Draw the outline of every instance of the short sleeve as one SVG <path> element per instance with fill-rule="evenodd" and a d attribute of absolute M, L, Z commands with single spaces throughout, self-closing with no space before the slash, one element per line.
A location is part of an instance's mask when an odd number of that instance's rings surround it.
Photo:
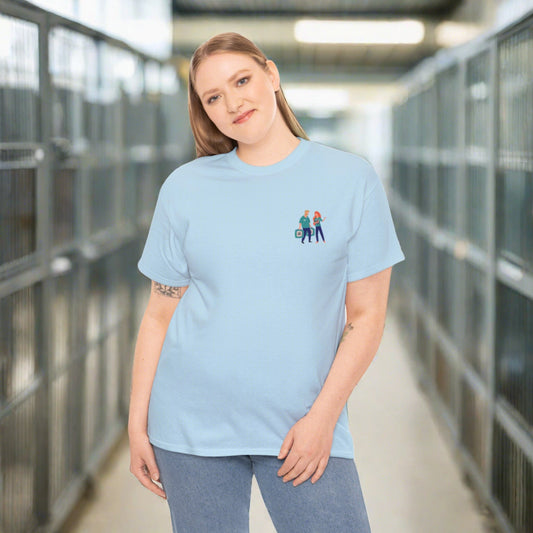
<path fill-rule="evenodd" d="M 381 271 L 405 259 L 404 255 L 397 237 L 386 193 L 382 183 L 372 167 L 371 168 L 372 179 L 369 185 L 370 191 L 366 194 L 359 223 L 357 228 L 348 241 L 348 251 L 347 282 L 359 280 Z"/>
<path fill-rule="evenodd" d="M 159 193 L 145 245 L 137 266 L 140 272 L 152 280 L 170 286 L 184 286 L 189 284 L 190 277 L 186 260 L 179 241 L 173 228 L 164 203 L 164 196 L 161 188 Z"/>

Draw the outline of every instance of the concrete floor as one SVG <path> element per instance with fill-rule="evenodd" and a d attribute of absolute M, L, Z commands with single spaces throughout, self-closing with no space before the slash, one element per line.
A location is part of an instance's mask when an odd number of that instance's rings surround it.
<path fill-rule="evenodd" d="M 460 472 L 456 464 L 426 400 L 417 387 L 398 333 L 398 325 L 393 315 L 389 313 L 382 342 L 374 360 L 352 394 L 349 403 L 350 423 L 355 445 L 355 458 L 373 533 L 486 533 L 494 530 L 491 519 L 483 513 L 474 495 L 462 481 Z M 168 533 L 172 531 L 167 502 L 143 487 L 129 471 L 129 450 L 126 432 L 96 480 L 96 490 L 90 500 L 84 500 L 62 529 L 61 533 Z M 276 533 L 260 494 L 255 478 L 253 478 L 250 517 L 250 533 Z"/>

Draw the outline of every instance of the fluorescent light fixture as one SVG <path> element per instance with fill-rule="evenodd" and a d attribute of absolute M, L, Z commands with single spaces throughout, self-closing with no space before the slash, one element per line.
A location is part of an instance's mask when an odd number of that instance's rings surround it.
<path fill-rule="evenodd" d="M 419 21 L 409 19 L 396 21 L 379 21 L 359 20 L 355 21 L 337 20 L 310 20 L 304 19 L 296 22 L 294 28 L 295 39 L 300 42 L 315 43 L 360 44 L 417 44 L 423 40 L 425 33 L 424 24 Z"/>
<path fill-rule="evenodd" d="M 480 26 L 472 24 L 460 23 L 449 21 L 445 21 L 438 25 L 435 30 L 435 36 L 437 44 L 442 47 L 451 47 L 460 45 L 468 41 L 473 39 L 480 34 L 484 30 Z"/>
<path fill-rule="evenodd" d="M 282 89 L 291 107 L 295 110 L 308 111 L 312 112 L 316 116 L 329 116 L 333 113 L 346 110 L 349 106 L 350 102 L 349 92 L 343 89 L 315 88 L 305 88 L 291 87 Z"/>

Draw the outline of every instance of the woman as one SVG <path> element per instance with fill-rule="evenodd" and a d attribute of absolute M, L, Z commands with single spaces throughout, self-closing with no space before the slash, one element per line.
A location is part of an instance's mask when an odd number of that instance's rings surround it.
<path fill-rule="evenodd" d="M 326 217 L 322 218 L 320 213 L 316 210 L 314 215 L 313 222 L 314 226 L 315 224 L 316 232 L 316 241 L 318 244 L 319 240 L 319 233 L 320 233 L 322 237 L 322 241 L 325 242 L 325 241 L 321 225 L 321 223 Z"/>
<path fill-rule="evenodd" d="M 189 115 L 198 157 L 174 170 L 161 186 L 148 236 L 137 268 L 153 281 L 150 298 L 139 330 L 133 366 L 129 424 L 131 471 L 147 489 L 168 500 L 174 532 L 248 532 L 251 483 L 254 473 L 277 532 L 369 532 L 370 528 L 354 459 L 354 447 L 348 424 L 346 401 L 377 351 L 383 330 L 392 265 L 405 259 L 396 236 L 383 185 L 366 159 L 309 140 L 285 100 L 277 68 L 252 42 L 237 33 L 222 33 L 199 46 L 191 59 L 189 75 Z M 322 247 L 303 247 L 293 238 L 293 220 L 301 215 L 301 205 L 328 212 L 328 243 Z M 267 235 L 262 227 L 265 213 L 269 213 Z"/>

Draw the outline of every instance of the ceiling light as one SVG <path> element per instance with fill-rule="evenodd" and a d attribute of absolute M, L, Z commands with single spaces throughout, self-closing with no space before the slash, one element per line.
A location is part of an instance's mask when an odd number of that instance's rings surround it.
<path fill-rule="evenodd" d="M 483 30 L 481 26 L 473 24 L 459 23 L 451 21 L 445 21 L 438 25 L 435 30 L 435 36 L 437 44 L 442 47 L 451 47 L 460 45 L 477 37 Z"/>
<path fill-rule="evenodd" d="M 360 20 L 356 21 L 332 20 L 304 20 L 296 21 L 294 28 L 294 35 L 296 40 L 300 42 L 315 43 L 360 44 L 417 44 L 423 40 L 425 32 L 424 24 L 415 20 L 379 21 Z"/>
<path fill-rule="evenodd" d="M 305 111 L 312 110 L 315 114 L 330 115 L 336 112 L 343 111 L 348 108 L 350 101 L 348 91 L 341 89 L 292 87 L 282 89 L 290 105 L 295 111 L 299 110 Z"/>

